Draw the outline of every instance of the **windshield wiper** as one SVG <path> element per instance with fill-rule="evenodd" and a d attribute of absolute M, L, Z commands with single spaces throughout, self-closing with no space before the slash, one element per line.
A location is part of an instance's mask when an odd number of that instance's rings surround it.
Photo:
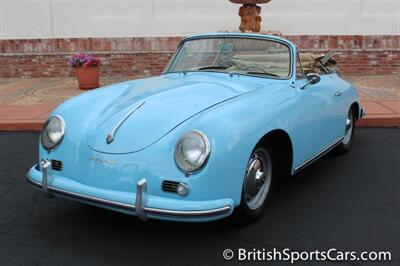
<path fill-rule="evenodd" d="M 261 72 L 249 71 L 247 72 L 246 73 L 246 74 L 255 75 L 265 75 L 277 77 L 281 77 L 278 75 L 273 73 L 265 72 Z"/>
<path fill-rule="evenodd" d="M 229 68 L 225 66 L 220 66 L 217 65 L 213 66 L 207 66 L 196 69 L 200 71 L 202 70 L 217 69 L 225 69 Z"/>

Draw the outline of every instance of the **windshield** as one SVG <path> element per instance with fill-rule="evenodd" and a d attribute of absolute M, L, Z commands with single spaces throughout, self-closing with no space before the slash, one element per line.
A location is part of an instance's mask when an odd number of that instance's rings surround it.
<path fill-rule="evenodd" d="M 229 37 L 217 37 L 213 38 L 209 38 L 189 40 L 184 42 L 173 58 L 165 72 L 213 71 L 262 76 L 280 78 L 288 78 L 290 75 L 290 48 L 285 44 L 275 41 L 249 38 Z"/>

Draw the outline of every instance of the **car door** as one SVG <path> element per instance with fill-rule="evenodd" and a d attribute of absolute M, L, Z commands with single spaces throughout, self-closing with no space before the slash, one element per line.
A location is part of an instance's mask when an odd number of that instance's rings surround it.
<path fill-rule="evenodd" d="M 333 74 L 321 75 L 318 83 L 314 84 L 310 84 L 304 87 L 308 80 L 302 72 L 301 63 L 299 57 L 297 57 L 298 62 L 297 67 L 301 69 L 297 71 L 297 78 L 294 85 L 298 95 L 298 109 L 300 113 L 301 121 L 302 150 L 302 158 L 304 162 L 313 158 L 339 140 L 342 134 L 341 115 L 338 106 L 340 98 L 334 83 Z"/>

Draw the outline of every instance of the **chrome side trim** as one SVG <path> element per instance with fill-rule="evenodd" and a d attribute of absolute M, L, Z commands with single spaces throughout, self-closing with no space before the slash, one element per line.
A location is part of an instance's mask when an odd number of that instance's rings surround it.
<path fill-rule="evenodd" d="M 332 143 L 326 146 L 318 153 L 305 161 L 295 168 L 294 173 L 295 174 L 297 173 L 320 158 L 326 154 L 342 142 L 344 138 L 342 137 Z"/>
<path fill-rule="evenodd" d="M 196 218 L 220 215 L 228 213 L 231 209 L 231 206 L 227 205 L 218 208 L 205 210 L 177 210 L 161 209 L 142 206 L 143 211 L 148 214 L 151 214 L 169 217 Z M 108 206 L 118 208 L 123 210 L 132 211 L 136 212 L 137 210 L 135 205 L 108 200 L 86 195 L 70 191 L 57 188 L 56 187 L 48 186 L 48 190 L 57 194 L 79 200 L 84 201 L 88 203 L 94 203 Z M 27 180 L 33 185 L 39 188 L 42 188 L 42 184 L 31 178 L 27 172 L 26 176 Z"/>
<path fill-rule="evenodd" d="M 118 122 L 107 136 L 106 139 L 107 144 L 109 144 L 113 142 L 115 135 L 120 126 L 126 121 L 126 119 L 141 107 L 145 104 L 145 101 L 142 102 L 142 103 L 138 105 L 129 112 Z"/>

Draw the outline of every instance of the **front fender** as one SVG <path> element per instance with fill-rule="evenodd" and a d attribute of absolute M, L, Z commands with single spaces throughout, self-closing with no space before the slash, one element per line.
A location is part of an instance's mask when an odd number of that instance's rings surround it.
<path fill-rule="evenodd" d="M 277 129 L 287 132 L 291 139 L 293 147 L 293 159 L 294 165 L 300 162 L 300 141 L 299 134 L 295 134 L 300 118 L 296 111 L 297 102 L 296 91 L 288 86 L 278 87 L 274 93 L 269 93 L 267 89 L 254 92 L 210 109 L 195 118 L 190 120 L 169 136 L 172 142 L 186 131 L 195 129 L 203 132 L 209 137 L 211 145 L 211 155 L 206 167 L 200 172 L 187 178 L 193 182 L 214 194 L 229 193 L 229 197 L 233 199 L 236 206 L 240 204 L 243 180 L 248 161 L 253 150 L 261 138 L 267 133 Z"/>

